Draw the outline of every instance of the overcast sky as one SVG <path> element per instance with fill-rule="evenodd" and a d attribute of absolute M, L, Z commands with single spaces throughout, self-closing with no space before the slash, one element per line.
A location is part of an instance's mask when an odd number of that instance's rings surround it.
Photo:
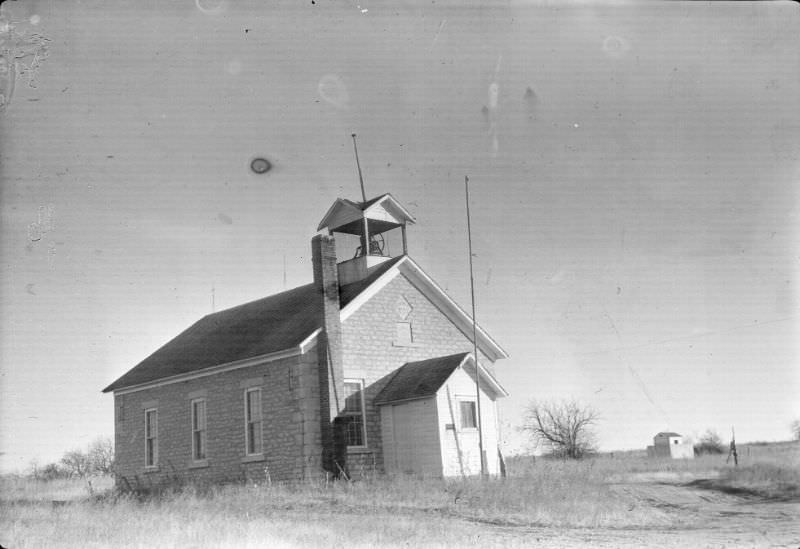
<path fill-rule="evenodd" d="M 800 416 L 798 353 L 798 178 L 800 171 L 800 11 L 795 2 L 630 3 L 486 3 L 333 1 L 269 3 L 201 0 L 45 2 L 3 2 L 3 56 L 16 51 L 17 71 L 1 74 L 0 159 L 2 226 L 0 468 L 23 469 L 33 458 L 45 463 L 114 430 L 112 397 L 99 391 L 211 309 L 211 287 L 218 310 L 311 281 L 310 238 L 335 197 L 360 198 L 350 134 L 356 132 L 368 196 L 390 192 L 418 218 L 409 231 L 409 254 L 467 310 L 470 304 L 463 177 L 470 175 L 478 320 L 512 356 L 496 365 L 498 378 L 512 395 L 500 404 L 510 451 L 519 448 L 522 408 L 531 399 L 576 398 L 600 411 L 599 439 L 602 449 L 644 448 L 661 429 L 694 436 L 712 427 L 726 437 L 734 424 L 738 440 L 785 440 L 791 419 Z M 274 168 L 261 176 L 248 171 L 254 156 L 269 158 Z"/>

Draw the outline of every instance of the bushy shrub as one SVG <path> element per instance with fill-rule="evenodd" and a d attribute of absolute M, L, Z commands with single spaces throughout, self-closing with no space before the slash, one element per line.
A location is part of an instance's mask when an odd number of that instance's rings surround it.
<path fill-rule="evenodd" d="M 694 454 L 697 456 L 708 454 L 721 454 L 724 452 L 724 448 L 721 437 L 712 429 L 708 429 L 705 434 L 701 436 L 698 442 L 694 446 Z"/>
<path fill-rule="evenodd" d="M 70 477 L 70 472 L 60 465 L 56 463 L 50 463 L 40 467 L 35 464 L 30 472 L 30 476 L 36 480 L 41 480 L 48 481 L 60 479 L 65 479 Z"/>
<path fill-rule="evenodd" d="M 793 439 L 795 440 L 799 440 L 800 442 L 800 418 L 796 418 L 791 424 L 790 427 Z"/>

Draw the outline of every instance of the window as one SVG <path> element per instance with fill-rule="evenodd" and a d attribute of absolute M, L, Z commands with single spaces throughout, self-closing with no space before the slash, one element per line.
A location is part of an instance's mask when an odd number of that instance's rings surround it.
<path fill-rule="evenodd" d="M 473 429 L 477 428 L 477 424 L 476 405 L 475 401 L 463 400 L 459 402 L 461 423 L 461 429 Z"/>
<path fill-rule="evenodd" d="M 413 344 L 413 336 L 411 324 L 410 322 L 396 322 L 396 332 L 394 344 L 398 346 L 409 346 Z"/>
<path fill-rule="evenodd" d="M 206 459 L 206 403 L 205 399 L 196 399 L 191 401 L 192 441 L 192 460 L 197 461 Z"/>
<path fill-rule="evenodd" d="M 345 407 L 342 415 L 344 419 L 345 427 L 345 435 L 348 447 L 366 447 L 366 438 L 364 418 L 365 416 L 365 408 L 363 396 L 363 380 L 346 380 L 344 384 Z"/>
<path fill-rule="evenodd" d="M 261 388 L 248 389 L 245 394 L 246 444 L 246 455 L 262 454 L 262 421 L 261 398 Z"/>
<path fill-rule="evenodd" d="M 158 440 L 157 409 L 154 408 L 145 410 L 145 467 L 153 467 L 157 466 L 158 458 Z"/>

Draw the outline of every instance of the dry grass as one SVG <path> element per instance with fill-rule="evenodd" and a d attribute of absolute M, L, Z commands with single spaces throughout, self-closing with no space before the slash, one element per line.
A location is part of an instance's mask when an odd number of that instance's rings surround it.
<path fill-rule="evenodd" d="M 36 481 L 19 475 L 9 475 L 0 477 L 0 500 L 4 503 L 32 504 L 45 503 L 49 505 L 53 502 L 63 502 L 80 500 L 87 497 L 108 493 L 113 487 L 113 479 L 109 476 L 95 476 L 85 479 L 61 479 L 45 481 Z"/>
<path fill-rule="evenodd" d="M 565 464 L 547 464 L 533 477 L 488 480 L 472 479 L 452 481 L 406 477 L 372 479 L 355 482 L 315 482 L 263 485 L 232 485 L 212 488 L 203 492 L 190 488 L 146 500 L 114 495 L 111 490 L 90 497 L 84 485 L 77 482 L 71 487 L 60 481 L 23 484 L 19 481 L 1 483 L 3 506 L 0 516 L 0 544 L 9 547 L 107 546 L 122 547 L 150 547 L 155 535 L 162 546 L 324 547 L 358 546 L 481 546 L 486 523 L 507 525 L 588 527 L 595 526 L 645 527 L 667 524 L 667 517 L 655 510 L 628 513 L 625 501 L 597 481 L 589 469 L 564 469 Z M 51 505 L 49 497 L 64 498 L 71 494 L 67 504 Z"/>
<path fill-rule="evenodd" d="M 800 444 L 760 446 L 740 449 L 740 467 L 724 464 L 724 456 L 705 457 L 697 460 L 649 460 L 635 456 L 604 456 L 580 462 L 521 459 L 509 460 L 509 478 L 451 480 L 380 476 L 352 483 L 323 481 L 265 485 L 227 485 L 202 491 L 191 488 L 143 500 L 113 493 L 110 479 L 93 479 L 91 489 L 85 481 L 36 481 L 15 477 L 0 478 L 0 544 L 6 547 L 151 547 L 155 538 L 158 546 L 201 547 L 284 547 L 455 546 L 474 547 L 486 545 L 486 524 L 522 526 L 528 528 L 548 527 L 644 529 L 670 527 L 670 517 L 664 510 L 629 500 L 625 491 L 612 489 L 616 482 L 636 482 L 647 475 L 671 475 L 672 480 L 686 478 L 713 478 L 717 489 L 745 490 L 773 497 L 797 494 Z M 518 537 L 494 541 L 491 545 L 520 546 Z M 502 537 L 502 529 L 493 533 Z"/>
<path fill-rule="evenodd" d="M 1 510 L 3 526 L 0 541 L 4 546 L 17 548 L 36 547 L 339 547 L 348 538 L 356 548 L 378 545 L 388 540 L 407 539 L 420 544 L 427 537 L 444 545 L 445 519 L 435 517 L 418 523 L 414 517 L 402 516 L 393 521 L 375 513 L 359 514 L 283 509 L 266 500 L 265 491 L 251 487 L 240 487 L 234 492 L 226 491 L 199 497 L 190 491 L 144 502 L 129 498 L 105 501 L 82 501 L 54 508 L 46 506 L 10 506 Z"/>
<path fill-rule="evenodd" d="M 722 471 L 719 477 L 710 484 L 714 488 L 730 492 L 748 494 L 771 499 L 800 501 L 800 442 L 793 442 L 749 445 L 740 451 L 739 467 L 729 467 Z"/>
<path fill-rule="evenodd" d="M 763 463 L 738 468 L 726 471 L 717 479 L 712 482 L 711 487 L 734 493 L 749 494 L 766 498 L 791 501 L 800 499 L 800 469 L 767 463 Z"/>

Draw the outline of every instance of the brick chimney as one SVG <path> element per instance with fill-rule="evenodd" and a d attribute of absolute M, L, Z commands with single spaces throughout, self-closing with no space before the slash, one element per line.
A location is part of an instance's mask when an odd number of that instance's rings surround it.
<path fill-rule="evenodd" d="M 335 243 L 333 236 L 317 234 L 312 240 L 312 252 L 313 274 L 318 297 L 321 301 L 320 312 L 320 324 L 323 328 L 318 340 L 318 369 L 320 393 L 320 413 L 323 468 L 337 476 L 346 469 L 346 446 L 343 442 L 344 434 L 338 424 L 334 425 L 335 420 L 344 406 L 344 386 L 338 272 Z"/>

